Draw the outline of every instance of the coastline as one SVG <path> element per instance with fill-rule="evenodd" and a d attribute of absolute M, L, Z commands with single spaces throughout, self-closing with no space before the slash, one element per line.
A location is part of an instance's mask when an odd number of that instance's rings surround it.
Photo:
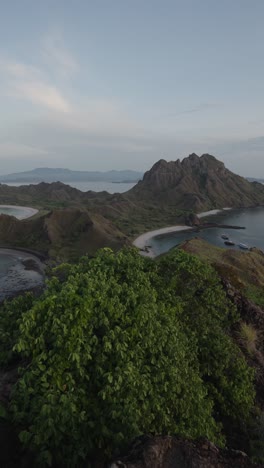
<path fill-rule="evenodd" d="M 188 226 L 184 225 L 177 225 L 173 226 L 169 226 L 156 230 L 146 232 L 142 234 L 133 241 L 133 245 L 139 249 L 141 255 L 150 258 L 154 258 L 158 255 L 151 246 L 151 239 L 159 235 L 172 233 L 177 232 L 197 229 L 197 227 Z M 198 219 L 205 217 L 217 214 L 225 210 L 230 210 L 233 208 L 224 208 L 220 209 L 215 209 L 197 214 Z"/>
<path fill-rule="evenodd" d="M 14 205 L 0 205 L 0 211 L 1 209 L 1 208 L 6 209 L 8 209 L 21 210 L 21 214 L 13 215 L 16 219 L 21 220 L 29 218 L 33 216 L 39 212 L 39 210 L 31 207 L 26 207 Z"/>
<path fill-rule="evenodd" d="M 141 235 L 134 240 L 133 243 L 134 246 L 140 249 L 140 254 L 147 257 L 151 258 L 155 258 L 156 255 L 154 249 L 149 246 L 149 243 L 153 237 L 155 237 L 159 235 L 166 234 L 174 232 L 185 231 L 192 229 L 194 229 L 190 226 L 180 225 L 177 225 L 173 226 L 167 227 L 152 231 L 147 232 Z"/>
<path fill-rule="evenodd" d="M 223 211 L 233 210 L 231 209 L 233 208 L 227 207 L 220 209 L 216 209 L 204 212 L 197 214 L 197 216 L 199 219 L 205 217 L 217 214 Z"/>

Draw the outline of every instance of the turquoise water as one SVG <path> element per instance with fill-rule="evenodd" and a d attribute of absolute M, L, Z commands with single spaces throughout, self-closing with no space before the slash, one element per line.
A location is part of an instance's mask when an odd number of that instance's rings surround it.
<path fill-rule="evenodd" d="M 0 214 L 4 214 L 12 216 L 17 217 L 23 216 L 23 211 L 20 207 L 20 209 L 12 208 L 0 207 Z M 27 211 L 25 210 L 24 212 L 26 216 Z"/>
<path fill-rule="evenodd" d="M 235 244 L 244 243 L 252 247 L 257 247 L 264 250 L 264 207 L 255 208 L 234 210 L 228 210 L 207 218 L 203 218 L 202 221 L 214 222 L 216 223 L 241 226 L 247 228 L 242 230 L 237 230 L 225 228 L 211 228 L 203 230 L 199 232 L 188 232 L 188 231 L 171 234 L 162 235 L 151 239 L 149 243 L 157 255 L 165 252 L 184 241 L 196 237 L 201 238 L 219 247 L 234 248 L 239 249 L 238 245 L 231 247 L 227 247 L 221 237 L 224 232 L 232 239 Z"/>

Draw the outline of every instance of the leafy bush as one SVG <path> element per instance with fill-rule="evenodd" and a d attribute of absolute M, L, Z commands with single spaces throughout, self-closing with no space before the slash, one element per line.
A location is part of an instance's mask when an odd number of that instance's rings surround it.
<path fill-rule="evenodd" d="M 92 453 L 95 448 L 101 448 L 106 454 L 133 437 L 146 432 L 176 432 L 193 437 L 204 435 L 216 441 L 218 430 L 212 415 L 212 402 L 208 399 L 199 374 L 199 369 L 195 353 L 178 323 L 181 304 L 175 299 L 173 307 L 166 307 L 160 302 L 145 270 L 146 262 L 134 251 L 122 252 L 117 255 L 108 250 L 104 250 L 91 260 L 84 259 L 78 266 L 73 267 L 67 281 L 61 284 L 56 277 L 51 280 L 43 297 L 23 315 L 20 327 L 20 336 L 14 349 L 24 357 L 30 359 L 31 363 L 24 371 L 13 396 L 12 409 L 16 422 L 25 428 L 20 437 L 22 441 L 39 451 L 44 460 L 50 461 L 53 456 L 57 462 L 68 460 L 71 467 L 78 464 L 80 458 Z"/>
<path fill-rule="evenodd" d="M 31 293 L 27 293 L 22 296 L 17 297 L 11 302 L 5 302 L 0 308 L 0 367 L 4 368 L 17 358 L 17 353 L 14 353 L 13 348 L 14 345 L 18 339 L 19 335 L 19 324 L 23 313 L 27 311 L 32 307 L 33 303 L 33 296 Z"/>
<path fill-rule="evenodd" d="M 107 457 L 115 448 L 119 448 L 141 433 L 176 433 L 190 437 L 204 436 L 221 444 L 224 439 L 220 431 L 222 417 L 246 418 L 253 403 L 254 393 L 251 371 L 228 335 L 229 329 L 237 319 L 236 311 L 227 300 L 214 271 L 196 258 L 177 250 L 157 262 L 142 258 L 135 250 L 124 250 L 116 254 L 105 248 L 92 259 L 84 258 L 75 266 L 65 265 L 51 278 L 43 295 L 34 301 L 26 297 L 5 305 L 5 312 L 16 320 L 12 323 L 6 319 L 3 330 L 8 350 L 14 344 L 14 352 L 26 362 L 12 396 L 11 409 L 15 423 L 21 428 L 20 440 L 38 454 L 40 463 L 53 464 L 60 463 L 64 466 L 80 466 L 80 461 L 100 449 Z"/>

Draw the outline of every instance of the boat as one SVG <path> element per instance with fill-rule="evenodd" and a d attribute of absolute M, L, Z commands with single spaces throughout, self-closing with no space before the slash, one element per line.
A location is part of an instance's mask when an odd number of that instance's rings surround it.
<path fill-rule="evenodd" d="M 243 243 L 240 243 L 238 244 L 240 248 L 245 250 L 249 250 L 249 246 L 248 245 Z"/>
<path fill-rule="evenodd" d="M 221 237 L 222 239 L 227 240 L 229 239 L 229 236 L 226 234 L 222 234 Z"/>
<path fill-rule="evenodd" d="M 234 246 L 236 244 L 231 240 L 225 240 L 224 244 L 225 242 L 225 244 L 230 246 Z"/>

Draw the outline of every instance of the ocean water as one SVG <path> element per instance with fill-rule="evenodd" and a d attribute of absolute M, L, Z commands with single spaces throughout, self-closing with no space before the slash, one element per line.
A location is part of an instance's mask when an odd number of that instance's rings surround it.
<path fill-rule="evenodd" d="M 131 189 L 137 183 L 129 182 L 122 183 L 104 182 L 65 182 L 65 184 L 78 189 L 79 190 L 85 192 L 90 190 L 97 192 L 106 191 L 109 193 L 123 193 Z M 15 186 L 28 185 L 33 182 L 14 183 L 6 183 L 10 186 Z"/>
<path fill-rule="evenodd" d="M 0 301 L 1 301 L 21 291 L 39 286 L 43 283 L 44 279 L 43 266 L 39 259 L 33 255 L 25 252 L 8 249 L 0 249 Z"/>
<path fill-rule="evenodd" d="M 206 218 L 203 218 L 203 221 L 214 222 L 221 224 L 235 225 L 246 228 L 242 230 L 238 230 L 225 228 L 211 228 L 196 232 L 183 231 L 178 233 L 162 235 L 151 239 L 149 243 L 157 255 L 164 253 L 184 241 L 196 237 L 201 238 L 219 247 L 232 248 L 239 249 L 238 243 L 242 243 L 246 244 L 250 247 L 257 247 L 264 251 L 264 207 L 256 207 L 258 208 L 228 210 Z M 226 246 L 221 236 L 225 232 L 236 245 L 231 247 Z"/>
<path fill-rule="evenodd" d="M 19 218 L 23 217 L 23 215 L 27 216 L 27 209 L 24 210 L 21 208 L 18 209 L 14 207 L 1 207 L 0 205 L 0 214 L 5 214 Z"/>

